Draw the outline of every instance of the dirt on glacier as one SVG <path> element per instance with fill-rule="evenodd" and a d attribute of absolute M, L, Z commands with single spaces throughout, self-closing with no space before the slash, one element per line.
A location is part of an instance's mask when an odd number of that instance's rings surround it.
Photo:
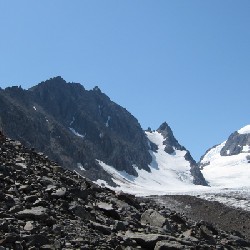
<path fill-rule="evenodd" d="M 240 208 L 233 208 L 220 203 L 216 201 L 208 201 L 203 199 L 188 195 L 166 195 L 164 196 L 153 196 L 149 198 L 152 198 L 162 205 L 168 208 L 176 211 L 183 214 L 185 216 L 190 220 L 195 221 L 204 221 L 208 222 L 212 224 L 216 227 L 220 229 L 228 232 L 232 234 L 236 235 L 240 234 L 249 240 L 250 238 L 250 212 L 244 210 Z"/>

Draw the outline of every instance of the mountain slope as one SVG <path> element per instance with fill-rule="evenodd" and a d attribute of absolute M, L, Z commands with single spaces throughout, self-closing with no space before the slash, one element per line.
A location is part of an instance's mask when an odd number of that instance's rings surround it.
<path fill-rule="evenodd" d="M 201 159 L 200 164 L 201 170 L 205 178 L 209 183 L 209 185 L 218 187 L 227 188 L 242 187 L 250 185 L 249 178 L 250 180 L 250 126 L 248 125 L 237 131 L 231 134 L 228 139 L 224 142 L 218 145 L 207 151 L 205 155 Z"/>
<path fill-rule="evenodd" d="M 135 175 L 137 174 L 132 165 L 136 164 L 139 169 L 144 169 L 149 171 L 148 165 L 151 161 L 151 157 L 148 151 L 148 144 L 147 139 L 137 120 L 126 110 L 113 102 L 96 87 L 92 90 L 86 91 L 82 85 L 75 83 L 67 83 L 60 76 L 41 83 L 27 91 L 17 87 L 8 88 L 0 91 L 0 116 L 1 126 L 7 135 L 22 142 L 29 147 L 33 147 L 47 154 L 53 159 L 57 161 L 65 167 L 72 169 L 76 169 L 92 179 L 98 177 L 105 178 L 105 174 L 102 170 L 96 163 L 96 159 L 100 159 L 114 166 L 119 170 L 125 170 L 129 173 Z"/>
<path fill-rule="evenodd" d="M 195 184 L 207 186 L 206 181 L 202 175 L 197 164 L 192 158 L 189 152 L 182 146 L 178 142 L 175 138 L 171 129 L 167 123 L 163 123 L 157 131 L 147 131 L 145 132 L 148 138 L 151 148 L 149 151 L 153 159 L 150 165 L 150 173 L 144 170 L 139 170 L 135 165 L 135 168 L 138 173 L 137 177 L 130 175 L 124 171 L 119 171 L 101 161 L 98 162 L 103 168 L 107 172 L 111 175 L 114 182 L 119 186 L 114 189 L 118 190 L 122 190 L 126 192 L 143 195 L 156 194 L 163 194 L 167 192 L 177 191 L 196 190 Z M 104 185 L 110 187 L 105 181 L 99 179 L 96 183 L 100 185 Z"/>

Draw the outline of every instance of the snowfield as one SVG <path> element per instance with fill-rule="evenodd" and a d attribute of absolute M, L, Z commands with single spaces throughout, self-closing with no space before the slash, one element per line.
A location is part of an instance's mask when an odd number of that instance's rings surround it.
<path fill-rule="evenodd" d="M 246 186 L 250 186 L 250 165 L 246 157 L 250 153 L 243 152 L 237 155 L 225 156 L 220 156 L 220 150 L 222 149 L 226 142 L 223 143 L 212 149 L 208 152 L 202 160 L 201 163 L 206 165 L 201 171 L 205 178 L 209 183 L 210 187 L 233 188 L 238 188 Z"/>
<path fill-rule="evenodd" d="M 130 175 L 124 171 L 119 171 L 103 162 L 98 160 L 99 165 L 112 176 L 113 181 L 119 186 L 112 187 L 102 180 L 95 181 L 99 185 L 103 185 L 117 191 L 121 191 L 139 196 L 160 195 L 169 194 L 192 195 L 208 200 L 217 201 L 231 207 L 241 208 L 250 212 L 250 165 L 246 157 L 250 147 L 247 145 L 243 147 L 243 152 L 237 155 L 223 156 L 219 155 L 221 150 L 225 145 L 226 141 L 208 151 L 201 161 L 203 165 L 202 173 L 210 186 L 208 187 L 195 185 L 192 183 L 193 179 L 190 173 L 190 163 L 184 159 L 186 151 L 175 150 L 174 154 L 169 154 L 164 151 L 164 139 L 162 135 L 156 132 L 146 132 L 147 138 L 158 146 L 157 152 L 149 150 L 153 160 L 150 165 L 151 174 L 148 172 L 135 166 L 134 167 L 138 174 L 138 177 Z M 250 134 L 250 124 L 237 131 L 240 134 Z"/>
<path fill-rule="evenodd" d="M 164 151 L 165 146 L 163 145 L 164 139 L 162 135 L 156 131 L 154 132 L 145 132 L 149 140 L 158 146 L 157 152 L 149 150 L 153 160 L 150 165 L 151 173 L 146 171 L 135 166 L 134 167 L 138 174 L 138 177 L 130 175 L 124 171 L 119 171 L 99 160 L 97 160 L 100 166 L 113 177 L 111 178 L 119 187 L 110 187 L 104 180 L 97 180 L 96 183 L 100 185 L 104 185 L 112 189 L 143 196 L 150 195 L 162 195 L 171 192 L 184 192 L 187 190 L 194 191 L 207 189 L 207 187 L 199 186 L 193 184 L 193 178 L 190 173 L 190 164 L 184 157 L 187 151 L 175 150 L 174 154 L 169 154 Z"/>

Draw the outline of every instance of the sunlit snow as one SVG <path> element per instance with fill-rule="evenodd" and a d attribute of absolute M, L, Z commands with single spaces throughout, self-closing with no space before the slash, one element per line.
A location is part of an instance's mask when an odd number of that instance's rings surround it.
<path fill-rule="evenodd" d="M 247 158 L 249 147 L 247 146 L 243 146 L 243 152 L 237 155 L 225 156 L 220 156 L 220 152 L 226 142 L 223 143 L 210 150 L 205 156 L 202 160 L 201 163 L 205 164 L 204 168 L 203 168 L 202 172 L 205 178 L 209 183 L 209 185 L 213 187 L 228 188 L 250 187 L 250 162 L 249 164 Z"/>
<path fill-rule="evenodd" d="M 138 174 L 138 177 L 130 175 L 124 171 L 119 171 L 101 161 L 98 161 L 99 165 L 112 176 L 113 181 L 119 186 L 115 187 L 109 186 L 107 182 L 99 179 L 95 182 L 101 186 L 105 186 L 115 190 L 133 194 L 140 196 L 174 194 L 190 195 L 197 196 L 204 199 L 212 201 L 217 201 L 231 207 L 241 208 L 250 211 L 250 164 L 246 158 L 249 154 L 250 147 L 246 145 L 240 154 L 234 155 L 221 156 L 220 151 L 225 146 L 226 141 L 208 151 L 201 161 L 204 165 L 202 172 L 205 178 L 209 183 L 210 187 L 198 186 L 192 184 L 192 177 L 189 172 L 190 168 L 189 164 L 184 158 L 186 151 L 175 150 L 175 154 L 169 155 L 164 150 L 163 139 L 162 135 L 157 132 L 146 132 L 148 139 L 159 147 L 157 152 L 149 151 L 152 156 L 153 160 L 150 165 L 151 173 L 144 170 L 139 170 L 135 165 L 134 167 Z M 238 131 L 245 132 L 249 131 L 245 128 Z"/>
<path fill-rule="evenodd" d="M 113 180 L 118 185 L 119 186 L 111 189 L 120 190 L 129 193 L 140 195 L 165 194 L 171 192 L 184 192 L 187 190 L 193 190 L 193 191 L 208 188 L 201 186 L 197 186 L 192 183 L 193 179 L 190 173 L 190 163 L 184 159 L 186 151 L 175 150 L 175 154 L 169 154 L 164 151 L 165 146 L 163 144 L 164 138 L 160 133 L 156 132 L 146 132 L 149 140 L 159 146 L 157 152 L 150 151 L 153 160 L 149 167 L 150 167 L 151 172 L 141 169 L 134 165 L 134 167 L 138 174 L 138 178 L 123 171 L 117 171 L 114 167 L 110 166 L 99 160 L 98 161 L 99 165 L 107 172 L 111 175 Z M 100 185 L 104 185 L 108 186 L 107 183 L 101 180 L 97 180 L 96 183 Z"/>
<path fill-rule="evenodd" d="M 79 137 L 83 138 L 86 136 L 79 133 L 74 129 L 70 127 L 69 126 L 70 131 L 75 135 Z"/>
<path fill-rule="evenodd" d="M 237 131 L 239 134 L 250 134 L 250 125 L 248 125 L 244 127 Z"/>

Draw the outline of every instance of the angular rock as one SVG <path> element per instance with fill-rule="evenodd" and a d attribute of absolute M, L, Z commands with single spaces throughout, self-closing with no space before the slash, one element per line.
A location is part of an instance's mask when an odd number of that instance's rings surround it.
<path fill-rule="evenodd" d="M 141 247 L 145 247 L 147 249 L 154 249 L 156 242 L 163 240 L 165 240 L 169 239 L 169 236 L 165 235 L 155 234 L 150 234 L 138 233 L 134 233 L 130 231 L 127 231 L 125 235 L 125 239 L 127 238 L 137 241 L 135 242 L 141 246 Z"/>
<path fill-rule="evenodd" d="M 25 232 L 26 231 L 30 231 L 34 229 L 33 222 L 31 221 L 27 221 L 24 227 Z"/>
<path fill-rule="evenodd" d="M 141 216 L 141 223 L 146 225 L 149 224 L 150 226 L 159 227 L 161 228 L 166 225 L 170 225 L 169 224 L 166 218 L 157 212 L 152 209 L 147 209 Z"/>
<path fill-rule="evenodd" d="M 155 246 L 154 250 L 171 250 L 186 249 L 185 246 L 184 246 L 178 242 L 168 241 L 158 241 Z"/>
<path fill-rule="evenodd" d="M 120 220 L 120 216 L 116 210 L 114 209 L 112 205 L 107 203 L 101 202 L 99 204 L 98 202 L 96 206 L 101 210 L 108 216 L 111 217 L 116 220 Z"/>
<path fill-rule="evenodd" d="M 51 194 L 51 196 L 56 197 L 54 198 L 59 198 L 65 196 L 66 194 L 66 190 L 67 192 L 66 188 L 62 187 L 63 188 L 58 189 Z"/>
<path fill-rule="evenodd" d="M 91 222 L 91 225 L 96 229 L 106 235 L 110 235 L 111 233 L 111 228 L 109 227 L 96 222 Z"/>
<path fill-rule="evenodd" d="M 26 209 L 17 213 L 16 217 L 20 219 L 24 219 L 39 220 L 46 220 L 44 219 L 48 218 L 48 213 L 47 215 L 48 210 L 47 208 L 41 207 L 37 206 L 39 207 L 34 207 L 30 209 Z"/>

